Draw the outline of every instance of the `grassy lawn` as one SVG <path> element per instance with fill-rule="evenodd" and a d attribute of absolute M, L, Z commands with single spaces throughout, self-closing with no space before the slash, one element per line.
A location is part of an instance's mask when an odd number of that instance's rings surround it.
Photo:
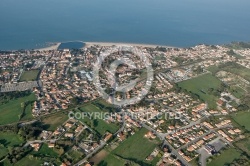
<path fill-rule="evenodd" d="M 32 93 L 31 95 L 23 97 L 13 100 L 12 100 L 5 104 L 0 105 L 0 125 L 11 123 L 13 123 L 19 121 L 19 116 L 21 115 L 23 107 L 22 106 L 24 102 L 28 101 L 32 101 L 36 100 L 35 94 Z M 31 117 L 31 106 L 27 106 L 25 112 L 26 115 L 23 117 L 26 118 Z"/>
<path fill-rule="evenodd" d="M 9 146 L 14 147 L 12 146 L 17 146 L 22 143 L 23 143 L 23 141 L 17 134 L 9 132 L 0 132 L 0 143 L 4 145 L 5 147 Z"/>
<path fill-rule="evenodd" d="M 161 159 L 161 157 L 157 156 L 152 160 L 151 165 L 153 166 L 157 165 L 157 164 Z M 159 155 L 159 154 L 158 153 L 158 155 Z"/>
<path fill-rule="evenodd" d="M 31 70 L 29 71 L 24 71 L 21 76 L 20 79 L 21 83 L 23 81 L 32 81 L 37 80 L 38 75 L 39 71 L 40 70 Z"/>
<path fill-rule="evenodd" d="M 106 158 L 97 165 L 100 166 L 124 166 L 126 163 L 127 162 L 121 159 L 117 156 L 113 154 L 110 153 L 107 157 L 104 157 Z"/>
<path fill-rule="evenodd" d="M 5 159 L 7 160 L 5 160 L 2 162 L 0 162 L 0 166 L 12 166 L 12 165 L 9 160 Z"/>
<path fill-rule="evenodd" d="M 45 162 L 40 159 L 33 157 L 29 157 L 29 155 L 28 155 L 26 156 L 20 160 L 16 163 L 15 162 L 15 166 L 28 166 L 30 165 L 35 166 L 39 166 Z"/>
<path fill-rule="evenodd" d="M 223 151 L 223 153 L 219 156 L 214 159 L 209 163 L 208 162 L 207 166 L 222 166 L 228 163 L 230 163 L 235 159 L 239 158 L 240 154 L 236 149 L 231 148 L 225 151 Z"/>
<path fill-rule="evenodd" d="M 250 117 L 250 112 L 240 112 L 238 113 L 234 115 L 233 114 L 233 119 L 239 124 L 242 126 L 244 126 L 246 130 L 250 131 L 250 119 L 249 121 Z"/>
<path fill-rule="evenodd" d="M 242 150 L 245 151 L 249 156 L 250 154 L 250 137 L 249 137 L 247 138 L 246 138 L 236 143 L 235 143 L 237 147 L 238 147 Z"/>
<path fill-rule="evenodd" d="M 8 154 L 9 151 L 8 150 L 6 147 L 2 147 L 0 144 L 0 159 Z"/>
<path fill-rule="evenodd" d="M 84 158 L 84 154 L 82 152 L 73 150 L 71 149 L 70 151 L 65 154 L 69 157 L 66 158 L 71 158 L 74 164 L 75 163 L 79 161 L 83 158 Z"/>
<path fill-rule="evenodd" d="M 192 166 L 198 166 L 198 162 L 196 157 L 195 159 L 192 160 L 188 163 Z"/>
<path fill-rule="evenodd" d="M 31 103 L 27 105 L 25 109 L 25 112 L 21 120 L 26 120 L 34 118 L 33 117 L 32 113 L 32 109 L 33 103 L 32 105 Z"/>
<path fill-rule="evenodd" d="M 97 107 L 92 104 L 88 104 L 80 108 L 81 111 L 88 112 L 101 112 L 99 113 L 105 112 L 101 110 Z"/>
<path fill-rule="evenodd" d="M 68 118 L 68 117 L 67 113 L 65 113 L 61 111 L 47 116 L 45 118 L 44 116 L 42 122 L 45 124 L 46 130 L 50 130 L 53 131 L 59 126 L 63 124 Z"/>
<path fill-rule="evenodd" d="M 23 141 L 17 134 L 9 132 L 0 132 L 0 159 L 8 154 L 9 150 L 8 151 L 8 147 L 12 147 L 20 145 L 20 144 L 24 142 Z"/>
<path fill-rule="evenodd" d="M 220 71 L 219 67 L 217 66 L 210 66 L 206 69 L 209 71 L 213 73 L 214 74 L 215 74 L 219 71 Z"/>
<path fill-rule="evenodd" d="M 236 86 L 233 86 L 229 88 L 229 90 L 232 94 L 233 95 L 237 98 L 240 98 L 244 96 L 246 92 L 241 88 Z"/>
<path fill-rule="evenodd" d="M 210 88 L 217 89 L 221 86 L 221 81 L 215 77 L 210 74 L 206 74 L 195 78 L 178 83 L 178 86 L 182 88 L 187 90 L 188 92 L 190 91 L 195 94 L 199 95 L 200 99 L 207 102 L 210 108 L 216 108 L 216 103 L 217 99 L 218 98 L 213 95 L 208 93 L 208 91 Z"/>
<path fill-rule="evenodd" d="M 137 163 L 140 164 L 147 163 L 147 161 L 145 159 L 154 149 L 156 146 L 157 148 L 158 140 L 150 140 L 144 137 L 145 133 L 149 132 L 148 131 L 147 129 L 143 128 L 132 136 L 127 139 L 118 146 L 112 153 L 121 157 L 122 158 L 130 160 L 132 160 Z"/>
<path fill-rule="evenodd" d="M 96 100 L 92 102 L 93 104 L 97 103 L 98 105 L 98 103 L 104 106 L 105 107 L 113 107 L 113 105 L 109 103 L 102 99 L 97 99 L 99 100 Z"/>
<path fill-rule="evenodd" d="M 35 152 L 37 151 L 34 151 L 31 153 L 37 156 L 47 156 L 54 157 L 58 157 L 58 154 L 52 149 L 54 148 L 49 148 L 47 144 L 43 144 L 40 148 L 39 151 Z"/>
<path fill-rule="evenodd" d="M 80 119 L 79 120 L 85 123 L 94 129 L 100 134 L 103 135 L 108 131 L 112 133 L 114 133 L 120 128 L 115 124 L 111 123 L 107 123 L 104 119 L 103 121 L 104 114 L 101 115 L 103 116 L 97 117 L 93 116 L 91 119 L 87 117 L 84 117 Z M 92 104 L 88 104 L 80 108 L 80 111 L 84 112 L 95 113 L 95 112 L 100 113 L 105 113 L 106 111 L 107 110 L 102 110 Z"/>

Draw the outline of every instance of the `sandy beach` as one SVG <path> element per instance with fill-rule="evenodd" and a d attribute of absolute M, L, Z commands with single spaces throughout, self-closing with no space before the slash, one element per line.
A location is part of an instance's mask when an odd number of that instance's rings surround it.
<path fill-rule="evenodd" d="M 84 48 L 85 47 L 90 47 L 94 45 L 105 46 L 120 45 L 127 45 L 141 47 L 150 47 L 154 48 L 158 46 L 173 48 L 176 48 L 171 46 L 156 45 L 152 44 L 148 44 L 132 43 L 122 43 L 116 42 L 118 43 L 112 42 L 114 43 L 110 42 L 84 42 L 85 44 Z"/>
<path fill-rule="evenodd" d="M 48 47 L 36 49 L 34 50 L 41 51 L 46 51 L 59 49 L 57 48 L 59 47 L 61 43 L 56 43 Z"/>
<path fill-rule="evenodd" d="M 141 47 L 149 47 L 154 48 L 158 46 L 166 47 L 171 48 L 175 48 L 177 47 L 169 46 L 160 45 L 152 44 L 148 44 L 132 43 L 126 43 L 116 42 L 118 43 L 114 42 L 91 42 L 77 41 L 80 42 L 84 43 L 84 44 L 83 48 L 87 48 L 95 45 L 104 46 L 122 45 L 132 46 Z M 41 51 L 46 51 L 53 50 L 57 50 L 61 43 L 56 43 L 48 47 L 36 49 L 34 50 Z M 66 41 L 65 43 L 67 43 Z"/>

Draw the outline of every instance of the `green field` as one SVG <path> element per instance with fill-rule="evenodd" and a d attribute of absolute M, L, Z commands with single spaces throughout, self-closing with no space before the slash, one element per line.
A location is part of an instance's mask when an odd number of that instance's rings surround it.
<path fill-rule="evenodd" d="M 235 121 L 247 130 L 250 131 L 250 112 L 238 112 L 238 113 L 232 116 Z"/>
<path fill-rule="evenodd" d="M 250 137 L 249 137 L 247 138 L 246 138 L 242 140 L 235 143 L 237 147 L 238 147 L 242 150 L 245 151 L 249 156 L 250 154 Z"/>
<path fill-rule="evenodd" d="M 208 92 L 208 90 L 212 88 L 215 90 L 217 90 L 221 85 L 221 81 L 215 77 L 210 74 L 206 74 L 195 78 L 178 83 L 178 86 L 182 88 L 182 89 L 186 89 L 189 93 L 190 91 L 194 94 L 195 94 L 199 95 L 200 99 L 201 99 L 206 102 L 207 102 L 210 108 L 216 108 L 216 103 L 218 98 Z"/>
<path fill-rule="evenodd" d="M 102 99 L 98 99 L 94 101 L 93 100 L 92 104 L 96 104 L 95 103 L 103 105 L 105 107 L 112 107 L 113 105 L 109 103 Z"/>
<path fill-rule="evenodd" d="M 88 118 L 89 117 L 84 117 L 80 119 L 79 120 L 85 123 L 94 129 L 100 134 L 103 135 L 108 131 L 112 133 L 114 133 L 120 128 L 115 124 L 111 123 L 107 123 L 106 121 L 102 119 L 104 116 L 104 114 L 102 114 L 99 119 L 98 115 L 97 117 L 93 116 L 92 119 Z M 96 105 L 90 104 L 88 104 L 80 108 L 80 111 L 84 112 L 95 113 L 104 113 L 108 111 L 104 110 L 102 110 L 95 106 Z"/>
<path fill-rule="evenodd" d="M 8 151 L 8 147 L 18 146 L 23 143 L 23 141 L 17 134 L 9 132 L 0 132 L 0 159 L 8 154 L 9 150 Z"/>
<path fill-rule="evenodd" d="M 243 97 L 246 93 L 242 88 L 235 86 L 231 86 L 229 89 L 229 90 L 233 96 L 234 95 L 237 99 L 238 97 L 239 99 Z"/>
<path fill-rule="evenodd" d="M 30 104 L 29 104 L 26 106 L 24 114 L 22 118 L 20 119 L 22 120 L 26 120 L 34 118 L 33 117 L 32 112 L 32 108 L 33 106 L 31 102 Z"/>
<path fill-rule="evenodd" d="M 0 145 L 0 161 L 1 159 L 2 158 L 8 154 L 9 150 L 5 147 Z"/>
<path fill-rule="evenodd" d="M 28 166 L 30 165 L 35 166 L 39 166 L 45 162 L 40 159 L 35 157 L 30 157 L 28 154 L 27 156 L 23 158 L 13 165 L 18 166 Z"/>
<path fill-rule="evenodd" d="M 46 130 L 50 130 L 53 131 L 57 129 L 57 127 L 58 127 L 64 123 L 68 118 L 68 117 L 67 113 L 65 113 L 61 111 L 44 117 L 43 118 L 42 122 L 44 123 Z"/>
<path fill-rule="evenodd" d="M 125 162 L 123 159 L 121 159 L 117 156 L 111 153 L 106 157 L 104 157 L 106 158 L 97 165 L 100 166 L 123 166 L 126 164 L 126 160 Z"/>
<path fill-rule="evenodd" d="M 31 70 L 29 71 L 24 71 L 21 76 L 19 81 L 23 82 L 24 81 L 32 81 L 37 80 L 38 74 L 39 74 L 39 70 Z"/>
<path fill-rule="evenodd" d="M 236 63 L 232 63 L 230 64 L 225 67 L 223 67 L 223 70 L 227 71 L 240 76 L 249 81 L 250 81 L 250 69 L 247 68 L 240 65 Z"/>
<path fill-rule="evenodd" d="M 129 160 L 131 160 L 139 164 L 147 163 L 147 161 L 145 159 L 157 146 L 159 142 L 157 141 L 159 140 L 150 140 L 144 137 L 145 133 L 149 132 L 148 131 L 147 129 L 143 128 L 132 136 L 127 139 L 120 144 L 112 153 L 122 158 Z"/>
<path fill-rule="evenodd" d="M 54 157 L 58 157 L 58 154 L 52 149 L 54 148 L 49 148 L 47 144 L 43 144 L 40 148 L 39 151 L 35 152 L 37 151 L 33 151 L 32 154 L 34 154 L 35 157 L 36 155 L 39 156 L 47 156 Z"/>
<path fill-rule="evenodd" d="M 198 166 L 198 162 L 197 159 L 200 160 L 197 158 L 195 158 L 188 163 L 192 166 Z"/>
<path fill-rule="evenodd" d="M 208 162 L 207 166 L 224 166 L 225 164 L 229 164 L 235 159 L 239 158 L 240 156 L 240 151 L 239 153 L 236 149 L 230 148 L 230 149 L 223 151 L 223 153 L 219 156 L 214 159 L 209 163 Z"/>
<path fill-rule="evenodd" d="M 83 158 L 84 158 L 84 154 L 82 152 L 75 150 L 72 149 L 69 151 L 64 155 L 68 156 L 66 157 L 71 159 L 73 163 L 77 163 L 79 161 Z"/>
<path fill-rule="evenodd" d="M 250 81 L 250 69 L 247 68 L 234 62 L 231 62 L 217 66 L 211 66 L 207 69 L 210 71 L 215 74 L 216 73 L 219 71 L 226 71 L 236 75 L 238 75 L 249 81 Z"/>
<path fill-rule="evenodd" d="M 32 93 L 31 95 L 23 97 L 16 99 L 10 101 L 5 104 L 0 105 L 0 125 L 5 124 L 13 123 L 19 121 L 19 116 L 21 115 L 23 108 L 22 106 L 24 102 L 28 101 L 32 101 L 36 100 L 36 98 L 35 94 Z M 31 117 L 31 106 L 28 106 L 25 111 L 25 116 L 22 118 Z"/>

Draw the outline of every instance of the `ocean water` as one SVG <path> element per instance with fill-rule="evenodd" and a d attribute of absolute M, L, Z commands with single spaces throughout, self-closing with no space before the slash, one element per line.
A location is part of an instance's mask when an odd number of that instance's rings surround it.
<path fill-rule="evenodd" d="M 87 0 L 0 0 L 0 50 L 41 48 L 52 42 L 84 41 L 144 43 L 185 47 L 203 43 L 208 44 L 219 44 L 228 43 L 232 41 L 250 41 L 250 0 L 189 0 L 187 1 L 181 0 Z"/>

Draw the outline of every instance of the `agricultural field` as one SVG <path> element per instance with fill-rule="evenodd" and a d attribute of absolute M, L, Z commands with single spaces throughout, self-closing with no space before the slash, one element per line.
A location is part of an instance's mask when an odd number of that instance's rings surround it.
<path fill-rule="evenodd" d="M 8 148 L 9 147 L 17 146 L 23 143 L 23 141 L 17 134 L 8 132 L 0 132 L 0 159 L 8 154 L 9 151 Z"/>
<path fill-rule="evenodd" d="M 229 90 L 233 96 L 234 95 L 237 99 L 238 97 L 239 99 L 243 97 L 246 93 L 242 88 L 235 86 L 231 86 L 229 89 Z"/>
<path fill-rule="evenodd" d="M 228 149 L 224 151 L 223 151 L 221 155 L 214 158 L 211 162 L 206 165 L 209 166 L 222 166 L 226 164 L 230 164 L 233 160 L 239 158 L 241 154 L 241 153 L 236 150 L 237 149 L 231 148 L 229 149 Z"/>
<path fill-rule="evenodd" d="M 31 165 L 32 162 L 32 165 L 37 166 L 39 166 L 45 162 L 40 159 L 31 157 L 29 155 L 25 157 L 20 160 L 16 163 L 15 162 L 14 166 L 26 166 Z"/>
<path fill-rule="evenodd" d="M 239 124 L 244 128 L 249 131 L 250 131 L 250 119 L 249 121 L 250 117 L 250 112 L 238 112 L 238 113 L 233 115 L 232 118 Z"/>
<path fill-rule="evenodd" d="M 99 113 L 103 116 L 97 117 L 81 117 L 79 120 L 85 123 L 95 130 L 100 134 L 103 135 L 108 131 L 112 133 L 115 133 L 119 128 L 119 126 L 113 123 L 109 123 L 104 120 L 103 121 L 104 115 L 103 113 L 107 112 L 106 110 L 102 110 L 95 106 L 96 105 L 90 104 L 88 104 L 80 108 L 80 111 L 84 112 L 95 113 Z"/>
<path fill-rule="evenodd" d="M 29 71 L 24 71 L 21 76 L 19 81 L 21 82 L 26 81 L 33 81 L 37 80 L 38 74 L 39 74 L 39 70 L 31 70 Z"/>
<path fill-rule="evenodd" d="M 235 143 L 237 147 L 238 147 L 249 155 L 250 155 L 250 137 L 246 138 Z"/>
<path fill-rule="evenodd" d="M 7 103 L 0 105 L 0 125 L 7 124 L 11 123 L 18 122 L 20 118 L 21 113 L 22 114 L 24 102 L 31 101 L 31 102 L 36 100 L 36 98 L 34 94 L 33 93 L 28 96 L 22 97 L 8 101 Z M 32 108 L 30 103 L 26 108 L 24 114 L 24 115 L 21 120 L 24 119 L 32 118 L 32 113 L 31 115 Z"/>
<path fill-rule="evenodd" d="M 53 163 L 55 165 L 59 165 L 62 163 L 57 160 L 53 158 L 49 158 L 45 157 L 46 158 L 37 157 L 33 157 L 33 156 L 28 154 L 28 155 L 23 158 L 13 165 L 16 166 L 20 166 L 35 165 L 43 165 L 45 161 L 46 162 L 48 162 L 49 161 Z"/>
<path fill-rule="evenodd" d="M 218 72 L 219 71 L 226 71 L 236 75 L 238 75 L 249 81 L 250 81 L 250 69 L 247 68 L 234 62 L 228 62 L 230 63 L 223 64 L 219 66 L 211 66 L 207 69 L 210 71 L 214 74 Z"/>
<path fill-rule="evenodd" d="M 0 146 L 0 161 L 2 157 L 3 159 L 4 157 L 5 156 L 8 154 L 9 150 L 5 147 L 1 145 Z"/>
<path fill-rule="evenodd" d="M 178 84 L 179 87 L 199 96 L 199 98 L 208 103 L 209 107 L 212 108 L 216 108 L 216 103 L 218 98 L 208 91 L 212 88 L 214 92 L 220 88 L 222 82 L 218 79 L 210 74 L 206 74 L 189 80 L 183 81 L 179 83 Z"/>
<path fill-rule="evenodd" d="M 84 158 L 84 153 L 81 152 L 77 150 L 72 150 L 71 148 L 71 150 L 64 154 L 65 155 L 67 159 L 71 159 L 73 163 L 75 163 L 79 161 L 83 158 Z"/>
<path fill-rule="evenodd" d="M 23 143 L 23 141 L 17 134 L 9 132 L 0 132 L 0 143 L 6 147 L 9 146 L 14 147 L 12 146 L 17 146 L 22 143 Z"/>
<path fill-rule="evenodd" d="M 140 165 L 145 164 L 147 164 L 146 158 L 157 146 L 159 142 L 157 139 L 153 140 L 150 140 L 144 137 L 144 136 L 148 131 L 148 130 L 144 128 L 140 130 L 123 142 L 113 151 L 111 153 L 120 157 L 124 159 L 130 160 Z"/>
<path fill-rule="evenodd" d="M 104 157 L 106 158 L 97 165 L 100 166 L 124 166 L 126 163 L 127 162 L 117 156 L 111 153 L 106 157 Z"/>
<path fill-rule="evenodd" d="M 250 81 L 250 69 L 247 68 L 236 63 L 229 63 L 227 66 L 223 67 L 223 70 L 227 71 L 240 76 L 249 81 Z"/>
<path fill-rule="evenodd" d="M 25 120 L 32 119 L 33 118 L 32 111 L 33 104 L 31 103 L 29 103 L 26 107 L 22 118 L 21 119 L 21 120 Z"/>
<path fill-rule="evenodd" d="M 52 131 L 56 130 L 58 126 L 62 125 L 68 118 L 68 115 L 66 111 L 65 113 L 61 111 L 47 116 L 45 118 L 44 116 L 42 122 L 44 123 L 46 130 L 50 130 Z"/>

